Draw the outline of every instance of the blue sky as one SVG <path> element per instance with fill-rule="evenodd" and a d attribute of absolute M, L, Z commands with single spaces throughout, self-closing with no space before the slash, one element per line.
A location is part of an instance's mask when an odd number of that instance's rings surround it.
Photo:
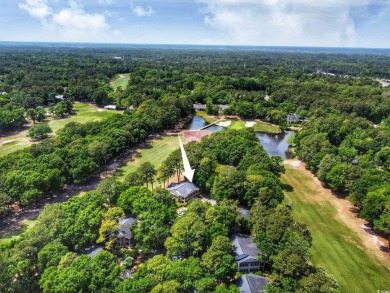
<path fill-rule="evenodd" d="M 34 41 L 79 42 L 130 43 L 168 44 L 200 44 L 306 46 L 371 47 L 390 48 L 390 0 L 69 0 L 0 0 L 0 41 Z"/>

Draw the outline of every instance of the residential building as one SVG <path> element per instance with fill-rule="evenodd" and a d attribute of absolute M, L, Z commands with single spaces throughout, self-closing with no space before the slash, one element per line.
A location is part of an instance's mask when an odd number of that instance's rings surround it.
<path fill-rule="evenodd" d="M 131 227 L 133 223 L 137 222 L 138 220 L 132 217 L 128 218 L 126 218 L 119 221 L 120 228 L 117 232 L 117 244 L 121 247 L 125 247 L 129 248 L 133 244 L 132 237 Z"/>
<path fill-rule="evenodd" d="M 179 202 L 186 202 L 193 198 L 199 197 L 200 195 L 200 191 L 198 187 L 194 184 L 191 182 L 186 181 L 184 182 L 176 183 L 172 183 L 168 186 L 167 190 L 174 196 L 176 197 Z"/>
<path fill-rule="evenodd" d="M 219 113 L 220 112 L 222 112 L 228 108 L 229 108 L 229 105 L 218 104 Z"/>
<path fill-rule="evenodd" d="M 263 288 L 268 284 L 268 280 L 266 277 L 254 275 L 252 274 L 246 274 L 237 279 L 236 284 L 240 292 L 241 293 L 254 293 L 265 292 L 267 291 Z"/>
<path fill-rule="evenodd" d="M 91 257 L 92 258 L 98 254 L 99 252 L 103 251 L 103 247 L 100 245 L 96 246 L 90 247 L 86 249 L 85 249 L 84 253 Z"/>
<path fill-rule="evenodd" d="M 237 266 L 238 272 L 254 272 L 259 270 L 264 267 L 264 263 L 258 260 L 258 256 L 260 253 L 256 245 L 252 236 L 248 235 L 239 234 L 235 234 L 232 238 L 233 245 L 234 255 Z"/>

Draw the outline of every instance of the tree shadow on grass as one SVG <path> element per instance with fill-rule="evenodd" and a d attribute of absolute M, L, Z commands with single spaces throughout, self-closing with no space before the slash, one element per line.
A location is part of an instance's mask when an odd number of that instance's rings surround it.
<path fill-rule="evenodd" d="M 293 185 L 292 187 L 291 185 L 282 183 L 282 189 L 287 192 L 291 192 L 294 191 Z"/>

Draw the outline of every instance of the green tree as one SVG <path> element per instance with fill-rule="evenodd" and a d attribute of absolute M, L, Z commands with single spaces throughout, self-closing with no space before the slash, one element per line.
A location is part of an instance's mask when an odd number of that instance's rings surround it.
<path fill-rule="evenodd" d="M 154 166 L 149 162 L 146 162 L 141 164 L 137 171 L 139 172 L 141 179 L 142 177 L 143 182 L 145 182 L 148 188 L 148 183 L 151 183 L 152 190 L 153 188 L 154 176 L 157 175 L 157 172 Z"/>
<path fill-rule="evenodd" d="M 219 201 L 225 199 L 239 199 L 243 196 L 244 190 L 244 186 L 245 174 L 233 167 L 229 167 L 222 169 L 215 181 L 211 191 L 212 197 Z"/>
<path fill-rule="evenodd" d="M 192 213 L 186 213 L 184 217 L 179 218 L 174 224 L 171 229 L 171 235 L 173 236 L 167 238 L 164 245 L 166 247 L 168 255 L 185 255 L 183 256 L 199 255 L 203 250 L 208 242 L 208 235 L 207 226 L 203 222 L 196 214 Z"/>
<path fill-rule="evenodd" d="M 41 123 L 39 124 L 33 125 L 29 130 L 27 136 L 32 138 L 33 139 L 40 139 L 47 138 L 49 133 L 53 132 L 52 131 L 52 130 L 47 123 Z"/>
<path fill-rule="evenodd" d="M 97 189 L 97 191 L 101 193 L 106 199 L 107 203 L 109 207 L 114 203 L 116 202 L 118 197 L 123 190 L 123 189 L 120 183 L 116 181 L 114 177 L 107 177 L 101 181 Z"/>
<path fill-rule="evenodd" d="M 362 209 L 360 213 L 360 216 L 369 221 L 372 222 L 380 218 L 385 209 L 386 204 L 390 202 L 390 184 L 385 184 L 387 185 L 379 186 L 369 192 L 364 200 Z"/>
<path fill-rule="evenodd" d="M 337 292 L 338 288 L 338 284 L 336 280 L 332 277 L 328 276 L 323 269 L 317 269 L 312 273 L 303 277 L 300 281 L 301 288 L 296 293 L 330 293 Z"/>
<path fill-rule="evenodd" d="M 56 244 L 50 243 L 48 244 L 47 244 L 39 251 L 38 256 L 38 267 L 41 273 L 47 268 L 52 266 L 57 267 L 60 262 L 61 259 L 68 251 L 67 247 L 61 244 Z"/>
<path fill-rule="evenodd" d="M 37 120 L 37 111 L 35 109 L 31 108 L 29 108 L 26 112 L 26 116 L 32 120 L 33 122 L 34 125 Z"/>
<path fill-rule="evenodd" d="M 157 285 L 149 292 L 154 293 L 177 293 L 181 292 L 181 287 L 180 283 L 175 280 L 171 280 Z"/>
<path fill-rule="evenodd" d="M 99 252 L 92 260 L 90 266 L 92 273 L 92 275 L 90 283 L 88 287 L 88 292 L 113 292 L 113 291 L 120 281 L 118 277 L 121 271 L 118 265 L 116 264 L 114 256 L 110 253 L 106 251 Z"/>
<path fill-rule="evenodd" d="M 125 181 L 128 186 L 142 186 L 144 183 L 142 176 L 139 171 L 137 171 L 129 173 L 126 177 L 125 180 Z"/>
<path fill-rule="evenodd" d="M 233 250 L 232 246 L 231 241 L 228 237 L 224 236 L 218 236 L 214 238 L 211 245 L 208 249 L 202 256 L 202 265 L 208 273 L 209 273 L 219 281 L 228 282 L 232 279 L 235 274 L 236 270 L 236 266 L 234 258 L 231 254 Z"/>
<path fill-rule="evenodd" d="M 112 155 L 110 151 L 110 147 L 107 143 L 99 141 L 94 141 L 88 145 L 88 152 L 89 154 L 94 160 L 96 162 L 100 165 L 106 165 L 108 160 L 110 159 Z"/>

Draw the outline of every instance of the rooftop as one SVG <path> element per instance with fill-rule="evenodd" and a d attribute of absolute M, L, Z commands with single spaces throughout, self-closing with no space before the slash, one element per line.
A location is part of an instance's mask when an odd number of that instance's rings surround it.
<path fill-rule="evenodd" d="M 132 224 L 138 221 L 138 220 L 132 217 L 128 218 L 126 218 L 122 220 L 119 221 L 119 225 L 122 227 L 118 230 L 118 234 L 128 239 L 131 239 L 132 237 L 132 233 L 130 228 Z"/>
<path fill-rule="evenodd" d="M 196 191 L 200 190 L 199 189 L 196 185 L 191 182 L 186 181 L 186 182 L 177 183 L 173 183 L 168 186 L 167 190 L 171 192 L 170 193 L 177 197 L 180 196 L 184 198 L 188 197 L 192 192 Z"/>
<path fill-rule="evenodd" d="M 241 215 L 242 216 L 246 218 L 249 217 L 250 213 L 251 212 L 247 209 L 242 207 L 239 207 L 239 211 Z"/>
<path fill-rule="evenodd" d="M 252 274 L 246 274 L 237 279 L 236 283 L 241 293 L 255 293 L 262 292 L 264 291 L 264 287 L 268 284 L 268 280 L 266 277 L 254 275 Z"/>
<path fill-rule="evenodd" d="M 235 234 L 232 239 L 233 240 L 234 256 L 237 262 L 243 259 L 248 257 L 256 259 L 259 254 L 259 251 L 254 241 L 253 237 L 249 235 L 239 234 Z"/>
<path fill-rule="evenodd" d="M 87 248 L 85 252 L 92 258 L 92 257 L 96 256 L 99 252 L 103 251 L 103 247 L 99 245 L 100 246 L 97 246 L 93 248 L 92 249 L 89 253 L 86 252 L 88 252 Z"/>

